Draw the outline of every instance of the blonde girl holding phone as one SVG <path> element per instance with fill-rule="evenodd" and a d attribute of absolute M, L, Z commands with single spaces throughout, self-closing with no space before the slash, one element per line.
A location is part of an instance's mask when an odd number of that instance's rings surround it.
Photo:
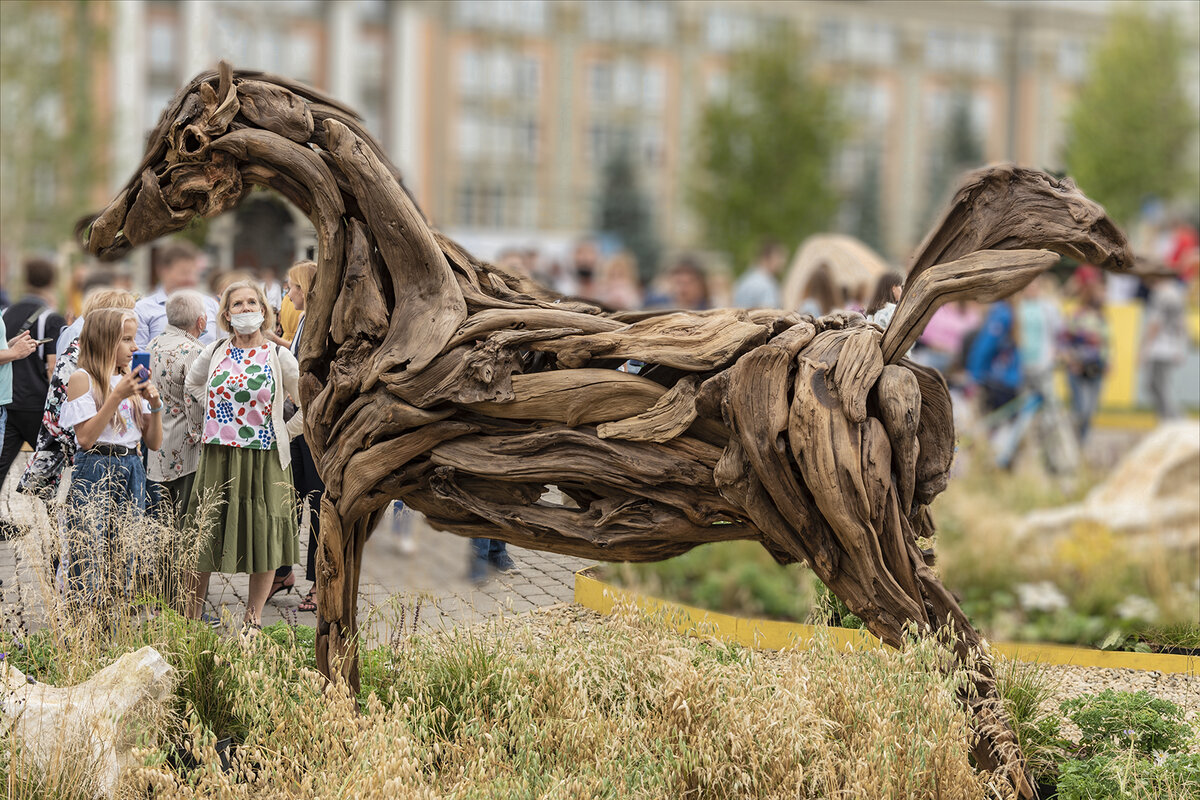
<path fill-rule="evenodd" d="M 105 308 L 88 313 L 81 332 L 77 370 L 70 377 L 59 421 L 63 428 L 72 430 L 78 447 L 67 502 L 74 529 L 79 532 L 67 556 L 69 590 L 81 600 L 94 595 L 108 564 L 108 551 L 120 513 L 143 513 L 146 506 L 146 481 L 139 448 L 158 449 L 162 440 L 161 414 L 162 402 L 158 392 L 143 371 L 129 369 L 135 346 L 137 319 L 132 310 Z"/>

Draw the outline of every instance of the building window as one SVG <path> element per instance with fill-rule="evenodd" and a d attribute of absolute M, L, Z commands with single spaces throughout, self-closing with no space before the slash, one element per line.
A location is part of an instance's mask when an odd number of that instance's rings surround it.
<path fill-rule="evenodd" d="M 884 128 L 888 123 L 891 111 L 891 96 L 885 84 L 856 81 L 846 86 L 845 97 L 846 108 L 851 115 L 876 130 Z"/>
<path fill-rule="evenodd" d="M 585 30 L 590 38 L 653 43 L 665 43 L 670 40 L 673 21 L 673 9 L 670 4 L 661 0 L 609 0 L 605 2 L 590 2 L 585 5 Z"/>
<path fill-rule="evenodd" d="M 753 44 L 757 37 L 757 27 L 754 19 L 745 15 L 725 10 L 715 10 L 707 16 L 705 27 L 705 37 L 709 48 L 722 52 L 743 49 Z"/>
<path fill-rule="evenodd" d="M 519 97 L 525 99 L 536 99 L 540 93 L 540 63 L 538 59 L 530 56 L 522 56 L 517 60 L 516 71 L 516 92 Z"/>
<path fill-rule="evenodd" d="M 152 86 L 148 91 L 144 108 L 144 121 L 147 131 L 152 130 L 176 93 L 176 89 L 172 86 Z"/>
<path fill-rule="evenodd" d="M 504 226 L 507 198 L 503 187 L 499 185 L 484 186 L 482 193 L 482 207 L 480 211 L 480 219 L 483 224 L 490 227 L 499 228 Z"/>
<path fill-rule="evenodd" d="M 483 75 L 484 71 L 481 55 L 476 49 L 465 49 L 459 52 L 458 65 L 458 85 L 461 94 L 469 97 L 478 95 L 483 87 L 484 83 Z"/>
<path fill-rule="evenodd" d="M 310 83 L 314 81 L 313 65 L 316 60 L 316 45 L 311 34 L 306 31 L 294 30 L 288 34 L 287 46 L 284 50 L 287 74 L 293 76 L 301 82 Z"/>
<path fill-rule="evenodd" d="M 487 60 L 487 75 L 490 93 L 494 96 L 501 97 L 512 96 L 515 82 L 515 58 L 509 51 L 496 49 L 492 51 Z"/>
<path fill-rule="evenodd" d="M 591 123 L 587 129 L 586 154 L 588 161 L 594 164 L 602 163 L 607 153 L 607 127 L 602 123 Z"/>
<path fill-rule="evenodd" d="M 147 36 L 149 48 L 148 58 L 150 69 L 155 72 L 170 74 L 174 72 L 176 53 L 175 32 L 174 27 L 170 22 L 163 20 L 155 20 L 150 23 Z"/>
<path fill-rule="evenodd" d="M 641 95 L 641 76 L 637 64 L 628 60 L 618 62 L 613 72 L 613 95 L 617 104 L 626 107 L 640 105 Z"/>
<path fill-rule="evenodd" d="M 996 73 L 1000 59 L 1000 45 L 997 37 L 990 33 L 978 33 L 956 29 L 933 29 L 926 33 L 925 58 L 926 63 L 930 68 L 969 72 L 983 75 Z"/>
<path fill-rule="evenodd" d="M 364 82 L 372 84 L 382 84 L 384 77 L 384 56 L 382 39 L 374 37 L 359 37 L 357 44 L 357 62 L 360 79 Z"/>
<path fill-rule="evenodd" d="M 459 0 L 455 4 L 455 20 L 461 26 L 505 30 L 527 33 L 538 33 L 546 28 L 547 6 L 546 0 Z"/>
<path fill-rule="evenodd" d="M 1079 39 L 1066 39 L 1060 43 L 1057 54 L 1057 70 L 1060 75 L 1068 80 L 1079 81 L 1086 75 L 1088 63 L 1088 52 L 1086 43 Z"/>
<path fill-rule="evenodd" d="M 32 109 L 32 116 L 35 123 L 35 129 L 41 134 L 48 135 L 55 138 L 62 138 L 66 132 L 66 116 L 63 111 L 61 95 L 57 91 L 49 90 L 44 90 L 33 100 Z"/>
<path fill-rule="evenodd" d="M 383 132 L 383 116 L 384 96 L 380 83 L 363 87 L 360 99 L 360 105 L 362 113 L 364 127 L 378 138 Z"/>
<path fill-rule="evenodd" d="M 516 215 L 513 221 L 516 227 L 528 229 L 538 228 L 538 209 L 539 205 L 537 192 L 531 187 L 521 194 L 516 205 Z"/>
<path fill-rule="evenodd" d="M 818 28 L 818 52 L 822 58 L 835 61 L 845 59 L 848 54 L 848 42 L 847 23 L 842 20 L 827 20 L 820 21 Z"/>
<path fill-rule="evenodd" d="M 894 27 L 887 23 L 837 19 L 825 19 L 818 24 L 818 52 L 822 58 L 832 61 L 849 61 L 884 65 L 894 63 L 897 57 L 899 48 L 898 34 Z"/>
<path fill-rule="evenodd" d="M 666 89 L 665 73 L 663 67 L 656 65 L 647 65 L 642 74 L 642 107 L 648 109 L 661 109 L 665 102 Z"/>
<path fill-rule="evenodd" d="M 588 80 L 589 94 L 592 104 L 598 106 L 607 106 L 612 102 L 613 92 L 613 67 L 611 63 L 601 61 L 592 63 L 588 69 Z"/>
<path fill-rule="evenodd" d="M 640 152 L 641 160 L 648 166 L 661 166 L 665 160 L 665 141 L 661 125 L 646 125 L 641 132 Z"/>
<path fill-rule="evenodd" d="M 467 226 L 475 225 L 475 206 L 476 196 L 474 184 L 461 184 L 455 191 L 454 216 L 457 224 Z"/>
<path fill-rule="evenodd" d="M 535 163 L 539 160 L 540 130 L 536 119 L 530 118 L 516 124 L 516 128 L 514 136 L 519 153 L 525 160 L 531 163 Z"/>
<path fill-rule="evenodd" d="M 483 126 L 479 118 L 473 112 L 464 112 L 457 122 L 457 144 L 458 154 L 464 159 L 476 159 L 483 153 Z"/>

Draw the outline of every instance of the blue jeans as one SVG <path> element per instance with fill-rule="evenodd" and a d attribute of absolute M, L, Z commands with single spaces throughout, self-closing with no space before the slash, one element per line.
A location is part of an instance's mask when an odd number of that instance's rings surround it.
<path fill-rule="evenodd" d="M 140 457 L 135 453 L 122 456 L 102 455 L 96 452 L 81 450 L 76 454 L 68 497 L 71 533 L 68 554 L 68 588 L 75 599 L 94 599 L 105 581 L 112 585 L 128 587 L 131 576 L 131 557 L 124 559 L 123 575 L 108 579 L 113 559 L 110 551 L 114 543 L 117 527 L 124 518 L 143 515 L 147 504 L 146 477 Z"/>
<path fill-rule="evenodd" d="M 471 544 L 475 558 L 481 561 L 485 562 L 498 555 L 506 552 L 506 543 L 500 540 L 484 538 L 471 538 Z"/>
<path fill-rule="evenodd" d="M 1092 418 L 1097 410 L 1102 386 L 1103 377 L 1087 378 L 1080 375 L 1068 372 L 1068 378 L 1071 392 L 1072 408 L 1075 420 L 1077 434 L 1081 444 L 1085 441 Z"/>

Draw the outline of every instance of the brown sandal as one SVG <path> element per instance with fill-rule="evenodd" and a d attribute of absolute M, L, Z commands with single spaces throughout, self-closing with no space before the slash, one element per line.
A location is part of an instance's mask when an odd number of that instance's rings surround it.
<path fill-rule="evenodd" d="M 316 612 L 317 606 L 314 595 L 315 587 L 312 587 L 307 593 L 298 606 L 298 611 L 303 612 Z"/>

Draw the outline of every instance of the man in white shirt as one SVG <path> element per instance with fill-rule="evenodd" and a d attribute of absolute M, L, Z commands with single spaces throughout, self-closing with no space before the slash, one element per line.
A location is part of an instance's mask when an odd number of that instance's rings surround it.
<path fill-rule="evenodd" d="M 741 277 L 735 286 L 733 296 L 733 306 L 740 308 L 752 309 L 759 308 L 780 308 L 782 303 L 778 277 L 785 265 L 787 254 L 783 245 L 775 240 L 768 240 L 762 245 L 756 264 Z"/>
<path fill-rule="evenodd" d="M 166 302 L 169 295 L 181 289 L 193 289 L 198 285 L 199 254 L 195 247 L 185 242 L 172 242 L 162 250 L 159 272 L 160 285 L 155 292 L 139 300 L 135 307 L 138 323 L 136 343 L 139 350 L 147 350 L 150 342 L 167 328 Z M 218 315 L 218 302 L 213 298 L 204 294 L 204 303 L 209 326 L 199 340 L 204 345 L 216 340 L 216 322 Z"/>

